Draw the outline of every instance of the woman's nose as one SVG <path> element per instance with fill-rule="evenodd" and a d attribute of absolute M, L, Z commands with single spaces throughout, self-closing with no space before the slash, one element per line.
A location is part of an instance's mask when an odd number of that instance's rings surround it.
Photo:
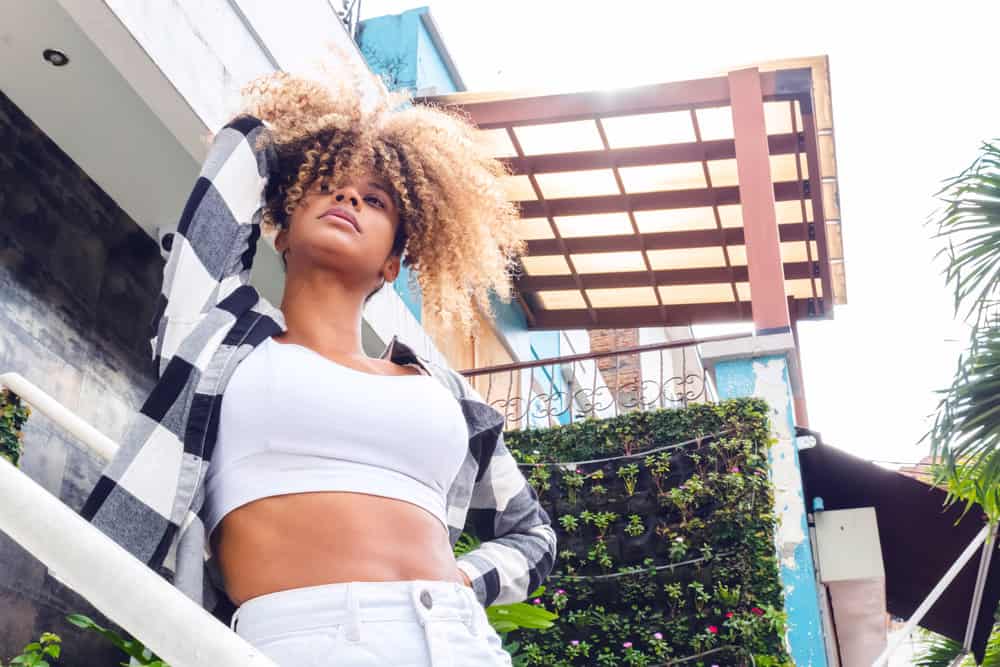
<path fill-rule="evenodd" d="M 358 207 L 360 203 L 360 198 L 357 193 L 352 190 L 348 190 L 347 192 L 338 192 L 335 196 L 335 200 L 342 203 L 345 199 L 350 201 L 350 204 L 354 207 Z"/>

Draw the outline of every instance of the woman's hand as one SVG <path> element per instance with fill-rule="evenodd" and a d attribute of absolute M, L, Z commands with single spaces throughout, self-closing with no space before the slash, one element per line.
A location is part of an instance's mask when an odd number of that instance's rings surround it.
<path fill-rule="evenodd" d="M 460 578 L 461 582 L 466 586 L 471 588 L 472 586 L 471 581 L 463 570 L 457 568 Z"/>

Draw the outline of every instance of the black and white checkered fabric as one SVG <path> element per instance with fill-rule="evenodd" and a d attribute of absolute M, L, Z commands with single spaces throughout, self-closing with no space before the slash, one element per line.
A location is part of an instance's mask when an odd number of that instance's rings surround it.
<path fill-rule="evenodd" d="M 216 441 L 220 405 L 228 381 L 239 362 L 263 340 L 286 330 L 283 315 L 249 284 L 250 269 L 260 234 L 260 216 L 269 165 L 276 164 L 265 123 L 247 115 L 231 121 L 217 134 L 176 229 L 163 238 L 164 280 L 151 335 L 152 354 L 160 379 L 128 428 L 120 449 L 105 470 L 81 512 L 86 519 L 220 618 L 229 602 L 222 590 L 217 566 L 207 548 L 200 514 L 204 498 L 204 479 Z M 469 428 L 468 454 L 447 494 L 447 517 L 452 546 L 465 527 L 484 541 L 477 549 L 459 558 L 459 567 L 467 574 L 482 605 L 521 601 L 548 576 L 556 556 L 556 538 L 548 516 L 502 441 L 503 416 L 486 404 L 459 373 L 415 354 L 410 347 L 394 336 L 381 357 L 401 364 L 416 363 L 444 383 L 460 403 Z"/>

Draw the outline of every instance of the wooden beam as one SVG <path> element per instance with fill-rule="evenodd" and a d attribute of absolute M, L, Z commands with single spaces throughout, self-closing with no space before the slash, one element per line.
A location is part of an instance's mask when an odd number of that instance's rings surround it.
<path fill-rule="evenodd" d="M 648 233 L 642 234 L 643 242 L 641 246 L 636 235 L 624 235 L 581 237 L 564 237 L 560 240 L 552 239 L 537 239 L 527 241 L 527 255 L 545 255 L 562 254 L 564 247 L 571 254 L 578 253 L 624 251 L 636 251 L 643 247 L 649 250 L 715 247 L 719 246 L 720 236 L 717 229 L 705 229 L 684 231 Z M 806 241 L 808 233 L 800 223 L 789 223 L 778 226 L 778 233 L 781 241 Z M 723 236 L 727 246 L 745 244 L 744 228 L 734 228 L 723 229 Z"/>
<path fill-rule="evenodd" d="M 584 215 L 623 212 L 630 209 L 635 211 L 732 205 L 740 203 L 740 192 L 738 186 L 714 187 L 711 191 L 706 188 L 682 190 L 649 192 L 624 195 L 613 195 L 552 199 L 544 201 L 528 200 L 517 202 L 523 218 L 545 217 L 547 211 L 554 216 Z M 775 183 L 773 198 L 778 202 L 799 199 L 799 184 L 794 181 Z"/>
<path fill-rule="evenodd" d="M 768 150 L 760 72 L 755 67 L 729 73 L 740 197 L 742 205 L 754 324 L 757 331 L 790 330 L 790 318 L 784 285 L 774 193 Z"/>
<path fill-rule="evenodd" d="M 728 283 L 732 280 L 736 282 L 747 282 L 749 278 L 748 267 L 744 266 L 712 267 L 685 269 L 653 270 L 653 275 L 658 286 L 690 285 Z M 599 289 L 649 286 L 649 273 L 645 271 L 622 272 L 589 274 L 578 274 L 584 289 Z M 533 292 L 551 290 L 571 290 L 577 288 L 577 283 L 573 275 L 536 276 L 526 275 L 518 278 L 516 283 L 519 290 L 525 292 Z M 784 273 L 786 280 L 811 278 L 813 274 L 812 266 L 807 261 L 784 264 Z"/>
<path fill-rule="evenodd" d="M 597 169 L 629 167 L 732 159 L 736 157 L 735 140 L 714 140 L 701 143 L 693 142 L 675 144 L 549 154 L 545 155 L 500 158 L 511 168 L 512 173 L 519 175 Z M 794 133 L 768 136 L 769 154 L 774 155 L 795 154 L 803 135 Z"/>

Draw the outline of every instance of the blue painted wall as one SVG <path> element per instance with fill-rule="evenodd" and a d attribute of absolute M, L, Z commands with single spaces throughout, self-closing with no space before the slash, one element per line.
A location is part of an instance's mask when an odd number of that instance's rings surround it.
<path fill-rule="evenodd" d="M 780 518 L 776 548 L 778 552 L 785 607 L 788 617 L 788 640 L 795 665 L 826 667 L 827 663 L 819 606 L 814 562 L 808 535 L 808 529 L 798 453 L 795 445 L 794 412 L 787 360 L 784 354 L 750 359 L 740 359 L 717 362 L 715 369 L 716 383 L 720 399 L 754 396 L 765 399 L 771 409 L 772 433 L 779 441 L 768 453 L 772 480 L 776 483 L 776 512 Z"/>
<path fill-rule="evenodd" d="M 418 90 L 433 87 L 440 93 L 458 92 L 457 88 L 421 19 L 429 11 L 426 6 L 399 14 L 373 18 L 361 22 L 359 32 L 359 46 L 371 70 L 384 78 L 391 88 Z M 418 321 L 422 321 L 422 300 L 418 287 L 409 285 L 410 270 L 403 266 L 393 286 L 397 293 Z"/>

